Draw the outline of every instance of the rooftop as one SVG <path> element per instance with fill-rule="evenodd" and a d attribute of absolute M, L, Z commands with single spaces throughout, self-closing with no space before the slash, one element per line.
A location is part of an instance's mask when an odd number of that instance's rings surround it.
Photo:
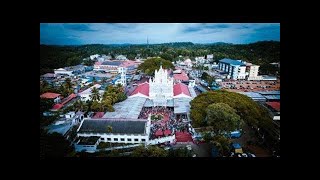
<path fill-rule="evenodd" d="M 230 64 L 235 65 L 245 66 L 245 64 L 239 61 L 231 59 L 225 58 L 223 60 L 222 58 L 219 62 Z"/>
<path fill-rule="evenodd" d="M 266 104 L 270 106 L 272 108 L 277 111 L 280 111 L 280 102 L 266 102 Z"/>
<path fill-rule="evenodd" d="M 92 117 L 93 119 L 98 118 L 102 118 L 104 116 L 104 112 L 96 112 L 94 116 Z"/>
<path fill-rule="evenodd" d="M 191 97 L 188 87 L 188 86 L 182 83 L 177 83 L 179 84 L 175 84 L 173 87 L 173 92 L 175 97 L 176 96 L 180 94 L 184 94 Z"/>
<path fill-rule="evenodd" d="M 103 118 L 120 118 L 129 119 L 127 118 L 137 119 L 139 115 L 146 100 L 146 98 L 144 97 L 130 97 L 132 98 L 127 98 L 127 99 L 121 102 L 114 104 L 114 106 L 113 106 L 115 110 L 114 112 L 106 112 Z"/>
<path fill-rule="evenodd" d="M 130 96 L 134 95 L 139 93 L 145 95 L 145 96 L 149 96 L 149 84 L 148 82 L 144 82 L 146 83 L 139 84 L 137 88 L 136 86 L 136 89 L 132 92 Z"/>
<path fill-rule="evenodd" d="M 88 137 L 79 137 L 79 142 L 76 144 L 81 145 L 92 145 L 96 144 L 96 142 L 101 138 L 98 136 L 92 136 Z"/>
<path fill-rule="evenodd" d="M 189 79 L 189 78 L 185 72 L 183 71 L 182 70 L 181 74 L 174 74 L 173 76 L 174 80 L 188 81 Z"/>
<path fill-rule="evenodd" d="M 54 99 L 61 95 L 62 94 L 55 93 L 47 92 L 39 96 L 42 98 L 53 99 Z"/>
<path fill-rule="evenodd" d="M 120 66 L 122 62 L 118 61 L 106 61 L 102 62 L 102 65 L 106 65 L 115 66 Z"/>
<path fill-rule="evenodd" d="M 187 98 L 177 98 L 175 99 L 174 100 L 174 114 L 183 114 L 189 112 L 190 108 L 190 101 L 193 99 Z"/>
<path fill-rule="evenodd" d="M 145 127 L 147 120 L 135 119 L 129 119 L 131 120 L 123 119 L 116 120 L 112 119 L 85 119 L 82 124 L 79 130 L 79 133 L 111 133 L 109 132 L 108 131 L 108 126 L 112 126 L 112 134 L 144 134 L 145 132 Z"/>

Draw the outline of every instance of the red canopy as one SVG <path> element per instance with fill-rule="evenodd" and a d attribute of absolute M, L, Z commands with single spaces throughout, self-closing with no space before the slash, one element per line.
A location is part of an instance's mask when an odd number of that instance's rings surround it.
<path fill-rule="evenodd" d="M 171 134 L 171 130 L 165 130 L 164 133 L 164 135 L 170 135 Z"/>
<path fill-rule="evenodd" d="M 162 136 L 163 135 L 163 131 L 159 129 L 159 130 L 156 131 L 155 135 L 158 136 Z"/>

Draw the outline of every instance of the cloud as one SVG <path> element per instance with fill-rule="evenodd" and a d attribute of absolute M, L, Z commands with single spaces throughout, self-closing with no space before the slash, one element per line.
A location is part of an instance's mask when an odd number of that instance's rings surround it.
<path fill-rule="evenodd" d="M 264 40 L 275 40 L 280 41 L 280 23 L 93 23 L 89 24 L 69 23 L 40 23 L 40 43 L 65 45 L 82 44 L 115 44 L 128 43 L 137 44 L 146 43 L 148 38 L 150 43 L 186 42 L 203 43 L 223 42 L 230 43 L 249 43 Z"/>
<path fill-rule="evenodd" d="M 90 27 L 90 24 L 63 24 L 63 25 L 65 28 L 77 31 L 98 31 L 93 29 Z"/>

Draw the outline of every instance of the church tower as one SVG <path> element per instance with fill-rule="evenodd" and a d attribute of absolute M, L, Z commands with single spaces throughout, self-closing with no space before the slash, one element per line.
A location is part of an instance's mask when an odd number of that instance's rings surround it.
<path fill-rule="evenodd" d="M 168 75 L 167 70 L 162 69 L 162 65 L 160 65 L 159 71 L 155 70 L 155 76 L 152 80 L 150 77 L 149 82 L 149 96 L 151 100 L 153 100 L 154 107 L 155 106 L 167 106 L 167 101 L 173 98 L 173 79 L 168 77 Z"/>

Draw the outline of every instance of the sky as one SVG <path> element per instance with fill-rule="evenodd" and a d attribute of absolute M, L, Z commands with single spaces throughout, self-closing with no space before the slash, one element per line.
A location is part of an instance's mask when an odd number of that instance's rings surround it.
<path fill-rule="evenodd" d="M 280 23 L 40 23 L 40 44 L 55 45 L 72 45 L 95 44 L 122 44 L 126 43 L 135 44 L 145 44 L 149 39 L 149 44 L 176 42 L 210 43 L 221 42 L 237 44 L 244 44 L 266 40 L 271 40 L 280 41 Z"/>

